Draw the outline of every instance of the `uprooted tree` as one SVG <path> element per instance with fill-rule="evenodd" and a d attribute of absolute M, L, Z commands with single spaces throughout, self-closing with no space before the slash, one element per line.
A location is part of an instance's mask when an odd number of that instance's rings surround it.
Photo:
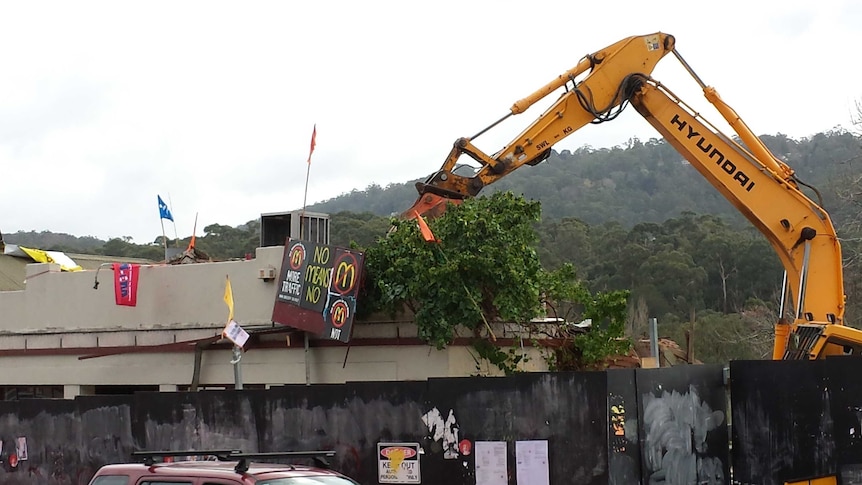
<path fill-rule="evenodd" d="M 593 294 L 577 279 L 573 266 L 565 265 L 555 271 L 543 270 L 536 252 L 537 235 L 532 225 L 540 219 L 540 204 L 506 192 L 497 192 L 490 196 L 469 199 L 456 206 L 451 204 L 444 215 L 428 222 L 437 242 L 428 242 L 420 234 L 416 221 L 393 220 L 394 231 L 365 250 L 366 284 L 360 312 L 364 314 L 381 311 L 395 313 L 405 308 L 412 312 L 422 340 L 439 349 L 445 348 L 457 337 L 469 337 L 477 354 L 507 372 L 514 372 L 523 355 L 499 344 L 493 329 L 495 324 L 504 323 L 515 330 L 508 336 L 541 347 L 551 369 L 559 370 L 601 368 L 606 357 L 627 353 L 632 343 L 625 336 L 626 291 Z M 588 332 L 573 324 L 587 319 L 593 323 Z M 531 321 L 540 316 L 556 317 L 551 324 Z"/>

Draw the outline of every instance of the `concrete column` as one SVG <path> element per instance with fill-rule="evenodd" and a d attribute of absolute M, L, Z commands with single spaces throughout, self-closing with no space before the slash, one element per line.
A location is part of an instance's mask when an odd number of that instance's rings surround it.
<path fill-rule="evenodd" d="M 176 392 L 178 388 L 179 387 L 175 384 L 160 384 L 159 387 L 159 392 Z"/>
<path fill-rule="evenodd" d="M 64 399 L 73 399 L 81 394 L 81 385 L 64 385 Z"/>

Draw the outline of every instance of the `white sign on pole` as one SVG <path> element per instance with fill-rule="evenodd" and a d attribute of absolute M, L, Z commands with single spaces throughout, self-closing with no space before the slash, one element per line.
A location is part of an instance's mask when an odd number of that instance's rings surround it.
<path fill-rule="evenodd" d="M 224 336 L 231 340 L 234 344 L 242 348 L 247 341 L 249 337 L 249 335 L 238 323 L 233 320 L 232 319 L 225 328 L 223 332 Z"/>
<path fill-rule="evenodd" d="M 421 484 L 420 465 L 420 443 L 378 443 L 378 483 Z"/>

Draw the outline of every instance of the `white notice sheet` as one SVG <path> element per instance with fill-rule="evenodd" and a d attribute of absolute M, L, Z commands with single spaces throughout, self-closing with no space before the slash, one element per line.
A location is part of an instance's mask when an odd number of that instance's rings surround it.
<path fill-rule="evenodd" d="M 531 441 L 516 441 L 515 451 L 516 463 L 516 476 L 518 485 L 550 485 L 549 475 L 548 440 L 533 440 Z"/>
<path fill-rule="evenodd" d="M 476 485 L 507 485 L 507 443 L 504 441 L 475 441 L 475 457 Z"/>

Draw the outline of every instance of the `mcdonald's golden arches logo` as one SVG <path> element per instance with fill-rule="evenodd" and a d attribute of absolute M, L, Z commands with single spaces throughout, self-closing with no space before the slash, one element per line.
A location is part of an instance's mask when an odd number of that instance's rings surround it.
<path fill-rule="evenodd" d="M 338 328 L 343 327 L 350 317 L 350 306 L 343 300 L 337 300 L 332 306 L 330 310 L 330 319 L 333 327 Z"/>
<path fill-rule="evenodd" d="M 304 262 L 306 257 L 306 251 L 304 246 L 300 243 L 296 243 L 291 249 L 289 255 L 289 265 L 292 270 L 299 270 Z"/>
<path fill-rule="evenodd" d="M 355 288 L 357 284 L 358 264 L 356 257 L 350 253 L 341 253 L 334 263 L 334 271 L 331 286 L 334 291 L 341 295 L 345 295 L 351 293 Z"/>

